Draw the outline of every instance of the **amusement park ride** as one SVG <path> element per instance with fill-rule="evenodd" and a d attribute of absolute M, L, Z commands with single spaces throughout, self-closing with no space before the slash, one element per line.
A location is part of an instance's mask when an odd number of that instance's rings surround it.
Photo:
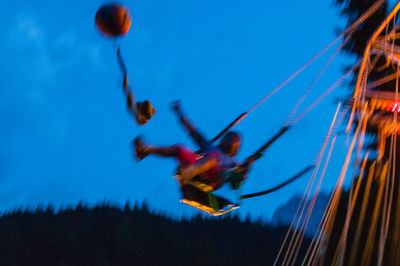
<path fill-rule="evenodd" d="M 336 186 L 332 193 L 318 229 L 301 264 L 314 265 L 399 265 L 400 261 L 399 253 L 400 235 L 398 228 L 400 217 L 399 165 L 397 153 L 397 137 L 400 132 L 400 123 L 399 118 L 400 108 L 399 85 L 400 69 L 399 65 L 400 55 L 400 28 L 396 16 L 400 8 L 399 1 L 390 13 L 384 17 L 380 25 L 375 25 L 376 29 L 368 40 L 360 60 L 356 65 L 357 69 L 353 74 L 356 81 L 352 97 L 348 103 L 350 110 L 347 131 L 353 130 L 354 134 L 348 153 Z M 302 227 L 307 227 L 307 221 L 299 228 L 299 221 L 294 229 L 291 225 L 292 235 L 289 239 L 289 231 L 275 262 L 287 265 L 295 262 L 303 239 Z M 349 164 L 350 158 L 355 155 L 355 166 L 359 167 L 358 171 L 354 171 L 352 182 L 349 190 L 342 189 L 343 183 Z M 378 10 L 386 1 L 372 1 L 370 9 L 353 24 L 366 20 Z M 370 136 L 369 140 L 375 145 L 364 145 L 366 133 Z M 376 151 L 376 156 L 371 155 L 370 151 Z M 344 43 L 351 37 L 345 36 Z M 293 219 L 301 220 L 301 216 Z"/>
<path fill-rule="evenodd" d="M 374 91 L 375 87 L 384 85 L 398 78 L 398 70 L 386 75 L 387 67 L 396 68 L 400 55 L 400 46 L 393 41 L 400 37 L 395 29 L 384 36 L 379 35 L 397 11 L 396 7 L 377 31 L 371 39 L 366 49 L 361 66 L 356 66 L 346 75 L 342 81 L 328 89 L 328 93 L 338 86 L 357 68 L 360 67 L 359 75 L 353 97 L 349 104 L 353 107 L 348 129 L 355 119 L 361 120 L 368 117 L 368 127 L 376 127 L 382 135 L 380 148 L 384 147 L 383 140 L 389 134 L 400 131 L 400 123 L 394 122 L 392 114 L 400 112 L 400 102 L 396 92 L 390 91 Z M 182 174 L 177 174 L 182 193 L 182 202 L 202 210 L 213 215 L 221 215 L 238 208 L 239 204 L 231 202 L 223 197 L 217 196 L 212 193 L 215 189 L 203 182 L 197 176 L 191 176 L 190 182 L 182 183 Z M 131 17 L 127 7 L 117 4 L 108 4 L 101 7 L 96 14 L 95 21 L 97 27 L 106 38 L 111 38 L 115 41 L 129 32 L 131 24 Z M 383 1 L 376 2 L 372 7 L 351 26 L 347 29 L 333 42 L 324 49 L 259 102 L 246 112 L 242 114 L 209 142 L 214 143 L 255 109 L 300 73 L 338 40 L 345 37 L 344 42 L 349 38 L 356 28 L 372 15 Z M 128 109 L 134 116 L 137 123 L 142 126 L 147 123 L 155 112 L 149 101 L 135 102 L 133 94 L 128 85 L 128 76 L 125 64 L 120 53 L 119 46 L 117 52 L 117 58 L 124 76 L 123 89 L 127 96 L 127 103 Z M 252 157 L 252 162 L 261 157 L 264 151 L 293 125 L 306 114 L 326 96 L 326 91 L 324 94 L 294 119 L 285 124 L 282 129 L 255 153 L 243 164 L 232 169 L 235 174 L 240 173 L 244 178 L 249 168 L 249 161 Z M 371 60 L 377 61 L 385 58 L 385 65 L 380 67 L 386 71 L 380 79 L 372 80 L 368 75 L 371 71 Z M 294 177 L 272 189 L 258 193 L 243 195 L 239 198 L 243 199 L 265 194 L 273 191 L 295 180 L 313 168 L 309 166 Z M 200 149 L 197 153 L 199 158 L 205 156 Z M 363 110 L 368 110 L 370 115 L 366 115 Z"/>
<path fill-rule="evenodd" d="M 210 169 L 198 171 L 205 166 L 203 162 L 208 153 L 200 148 L 196 153 L 198 159 L 195 168 L 196 175 L 193 174 L 184 176 L 181 174 L 185 167 L 179 167 L 176 176 L 179 183 L 182 195 L 182 202 L 214 216 L 223 215 L 240 207 L 238 203 L 233 203 L 225 198 L 212 193 L 216 188 L 204 181 L 201 177 L 203 173 Z M 96 13 L 95 22 L 98 29 L 106 38 L 111 38 L 115 41 L 119 38 L 127 34 L 131 25 L 131 17 L 127 7 L 117 4 L 108 4 L 101 7 Z M 128 77 L 126 67 L 118 46 L 117 53 L 117 59 L 124 76 L 123 85 L 123 89 L 127 96 L 127 103 L 128 109 L 134 116 L 137 124 L 142 125 L 146 124 L 152 117 L 155 112 L 149 101 L 137 102 L 134 101 L 133 93 L 128 86 Z M 245 178 L 250 165 L 262 156 L 265 150 L 289 129 L 290 125 L 285 125 L 281 130 L 266 143 L 257 150 L 253 155 L 249 156 L 245 162 L 223 173 L 224 182 L 241 184 Z M 293 177 L 273 188 L 263 191 L 251 194 L 241 195 L 239 200 L 262 195 L 272 192 L 290 183 L 299 178 L 312 169 L 314 166 L 308 166 Z M 260 104 L 267 99 L 268 96 L 250 110 L 242 114 L 224 129 L 215 137 L 208 142 L 211 144 L 223 137 L 228 131 L 243 119 Z M 185 179 L 190 181 L 184 182 Z M 231 185 L 236 189 L 235 185 Z"/>
<path fill-rule="evenodd" d="M 377 253 L 376 261 L 379 266 L 384 262 L 385 244 L 388 239 L 389 229 L 394 230 L 394 235 L 390 240 L 396 248 L 391 262 L 400 263 L 400 252 L 400 229 L 393 225 L 392 221 L 400 222 L 400 191 L 394 184 L 399 184 L 396 160 L 397 137 L 400 133 L 400 123 L 399 119 L 400 107 L 399 82 L 400 72 L 400 27 L 397 22 L 396 16 L 400 8 L 399 1 L 370 37 L 360 61 L 353 66 L 350 70 L 302 112 L 293 119 L 293 114 L 311 88 L 309 88 L 293 110 L 288 120 L 280 131 L 243 163 L 229 170 L 229 174 L 238 177 L 240 182 L 244 180 L 250 164 L 260 158 L 268 147 L 309 112 L 337 87 L 352 75 L 357 79 L 352 96 L 346 103 L 346 107 L 339 116 L 340 103 L 314 166 L 309 166 L 292 178 L 272 189 L 251 194 L 241 195 L 240 200 L 266 194 L 281 188 L 313 169 L 310 180 L 291 225 L 275 261 L 287 265 L 295 263 L 316 199 L 336 138 L 336 129 L 344 117 L 349 117 L 346 132 L 354 131 L 353 138 L 349 147 L 346 159 L 321 221 L 302 264 L 324 264 L 324 254 L 333 252 L 332 264 L 342 265 L 346 262 L 352 265 L 356 262 L 366 265 L 370 263 L 371 254 Z M 216 216 L 221 215 L 238 208 L 239 204 L 230 201 L 213 193 L 216 188 L 204 183 L 198 175 L 183 174 L 187 169 L 180 167 L 176 174 L 182 193 L 182 202 Z M 382 7 L 384 0 L 372 1 L 370 7 L 331 43 L 260 101 L 246 112 L 242 114 L 215 137 L 207 142 L 212 144 L 288 83 L 338 41 L 343 40 L 342 45 L 336 50 L 339 52 L 360 26 Z M 130 16 L 127 8 L 116 4 L 102 6 L 96 15 L 96 25 L 104 35 L 114 38 L 122 36 L 128 32 L 130 25 Z M 128 89 L 126 68 L 118 49 L 118 60 L 124 75 L 123 88 L 127 95 L 127 104 L 139 125 L 145 124 L 155 112 L 149 101 L 134 104 L 133 93 Z M 331 250 L 329 244 L 334 228 L 342 194 L 345 176 L 353 153 L 355 153 L 355 168 L 360 167 L 358 174 L 354 171 L 351 188 L 349 193 L 345 219 L 332 239 L 336 239 Z M 369 149 L 363 144 L 367 132 L 377 141 L 377 155 L 373 159 L 369 154 Z M 377 185 L 376 200 L 371 203 L 368 197 L 375 181 Z M 327 147 L 330 142 L 330 149 L 321 173 L 318 173 Z M 369 221 L 367 235 L 361 239 L 363 222 Z M 354 241 L 347 243 L 349 232 L 354 223 Z M 368 204 L 375 204 L 369 209 L 373 210 L 369 218 L 366 214 Z M 352 216 L 358 205 L 362 206 L 357 217 Z M 312 190 L 314 190 L 311 203 L 307 206 L 307 200 Z M 205 153 L 201 149 L 196 153 L 200 159 Z M 379 252 L 373 251 L 373 247 L 379 241 Z M 359 196 L 363 185 L 365 193 L 363 197 Z M 374 236 L 380 225 L 379 237 Z M 398 203 L 394 199 L 396 192 L 398 196 Z M 323 73 L 325 66 L 316 79 Z M 347 252 L 349 246 L 354 247 Z M 363 240 L 366 245 L 360 245 Z"/>

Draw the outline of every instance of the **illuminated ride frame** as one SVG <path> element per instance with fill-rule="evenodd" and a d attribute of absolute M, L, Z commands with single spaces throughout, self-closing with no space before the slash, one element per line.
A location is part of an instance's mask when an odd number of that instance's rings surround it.
<path fill-rule="evenodd" d="M 376 130 L 379 141 L 379 148 L 378 159 L 382 158 L 385 147 L 386 139 L 393 134 L 400 134 L 400 122 L 398 118 L 400 111 L 399 81 L 400 73 L 400 46 L 394 42 L 400 38 L 400 25 L 395 26 L 391 32 L 386 32 L 386 36 L 379 36 L 385 28 L 387 29 L 389 23 L 400 9 L 400 1 L 375 32 L 368 43 L 363 56 L 352 100 L 353 108 L 353 116 L 355 111 L 358 118 L 361 118 L 363 106 L 371 114 L 368 119 L 368 126 Z M 384 69 L 392 68 L 393 72 L 379 79 L 369 82 L 370 67 L 375 68 L 373 57 L 377 58 L 385 58 L 386 64 L 380 68 L 376 68 L 378 72 Z M 391 86 L 382 87 L 390 82 L 395 83 L 394 88 Z M 347 129 L 349 129 L 353 120 L 351 118 Z M 376 90 L 377 86 L 381 89 Z"/>

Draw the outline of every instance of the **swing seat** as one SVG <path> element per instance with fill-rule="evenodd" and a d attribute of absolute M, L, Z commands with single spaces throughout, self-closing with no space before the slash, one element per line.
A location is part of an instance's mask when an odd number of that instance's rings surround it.
<path fill-rule="evenodd" d="M 238 204 L 232 203 L 226 199 L 209 192 L 206 192 L 189 183 L 181 186 L 182 198 L 180 201 L 181 202 L 203 211 L 211 215 L 215 216 L 219 216 L 227 213 L 239 208 L 240 207 Z"/>

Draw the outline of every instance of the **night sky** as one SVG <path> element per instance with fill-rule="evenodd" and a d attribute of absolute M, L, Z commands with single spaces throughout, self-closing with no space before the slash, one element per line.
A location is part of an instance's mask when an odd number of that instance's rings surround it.
<path fill-rule="evenodd" d="M 120 205 L 128 201 L 133 203 L 147 201 L 151 209 L 180 217 L 195 212 L 189 207 L 180 203 L 178 185 L 173 176 L 176 166 L 175 160 L 150 157 L 139 163 L 132 157 L 131 140 L 140 133 L 148 143 L 160 145 L 183 144 L 195 149 L 194 144 L 186 134 L 171 110 L 170 103 L 180 98 L 185 113 L 201 132 L 211 138 L 241 113 L 249 109 L 336 37 L 335 30 L 345 25 L 332 1 L 232 1 L 172 1 L 150 0 L 126 1 L 133 19 L 130 32 L 118 42 L 128 69 L 130 84 L 137 100 L 149 99 L 158 111 L 146 126 L 138 126 L 127 111 L 122 86 L 122 75 L 117 63 L 114 42 L 103 37 L 94 26 L 94 15 L 104 1 L 12 1 L 0 0 L 1 21 L 0 75 L 0 210 L 5 211 L 20 207 L 52 204 L 56 208 L 74 205 L 81 201 L 90 205 L 105 201 Z M 314 161 L 333 117 L 338 101 L 351 93 L 345 83 L 282 137 L 252 168 L 249 179 L 242 189 L 242 193 L 250 193 L 269 188 L 283 181 Z M 244 143 L 237 158 L 243 159 L 279 130 L 292 108 L 304 92 L 314 76 L 334 51 L 335 47 L 287 86 L 257 109 L 234 129 L 242 133 Z M 248 200 L 238 212 L 242 215 L 270 218 L 275 209 L 295 194 L 304 192 L 310 174 L 279 191 L 263 197 Z M 342 75 L 344 65 L 355 62 L 341 54 L 330 67 L 300 109 L 301 111 Z M 339 128 L 340 135 L 323 186 L 325 192 L 331 191 L 340 171 L 348 145 L 345 141 L 346 134 Z"/>

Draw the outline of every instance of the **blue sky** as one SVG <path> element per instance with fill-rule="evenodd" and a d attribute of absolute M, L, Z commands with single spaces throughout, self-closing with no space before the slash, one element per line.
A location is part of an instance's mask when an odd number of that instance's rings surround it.
<path fill-rule="evenodd" d="M 128 69 L 131 85 L 138 100 L 149 99 L 158 111 L 146 126 L 137 126 L 127 111 L 121 85 L 122 77 L 116 61 L 114 44 L 100 35 L 94 25 L 94 15 L 104 1 L 2 1 L 0 3 L 1 15 L 0 85 L 0 210 L 10 210 L 17 207 L 51 203 L 57 207 L 72 205 L 80 201 L 92 204 L 105 200 L 123 205 L 126 201 L 137 202 L 147 201 L 152 209 L 177 216 L 190 215 L 194 210 L 179 203 L 178 185 L 172 176 L 177 163 L 169 159 L 149 158 L 139 163 L 133 160 L 130 141 L 141 133 L 149 143 L 164 145 L 179 143 L 195 148 L 168 107 L 173 100 L 181 99 L 184 111 L 206 136 L 212 137 L 233 119 L 256 103 L 335 38 L 334 29 L 344 25 L 331 1 L 228 1 L 169 1 L 141 0 L 123 2 L 130 8 L 133 19 L 132 29 L 119 43 Z M 348 87 L 340 87 L 275 144 L 253 168 L 242 193 L 248 193 L 271 187 L 288 178 L 314 160 L 332 119 L 338 99 L 348 94 Z M 328 57 L 324 56 L 304 73 L 257 109 L 235 128 L 243 134 L 243 146 L 238 157 L 242 159 L 255 150 L 278 130 L 294 105 Z M 270 218 L 274 211 L 294 194 L 304 192 L 308 178 L 306 177 L 282 190 L 264 197 L 248 200 L 239 212 L 243 215 Z M 301 110 L 342 75 L 342 67 L 347 62 L 342 54 L 330 67 Z M 338 176 L 346 148 L 343 137 L 335 151 L 323 188 L 330 192 Z"/>

